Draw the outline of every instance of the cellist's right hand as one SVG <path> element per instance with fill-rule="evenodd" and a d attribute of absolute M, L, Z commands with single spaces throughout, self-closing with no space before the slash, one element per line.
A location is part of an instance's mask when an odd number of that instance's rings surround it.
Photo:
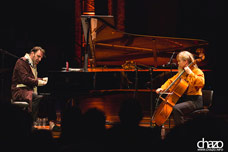
<path fill-rule="evenodd" d="M 164 91 L 162 88 L 158 88 L 157 90 L 156 88 L 156 93 L 158 94 Z"/>

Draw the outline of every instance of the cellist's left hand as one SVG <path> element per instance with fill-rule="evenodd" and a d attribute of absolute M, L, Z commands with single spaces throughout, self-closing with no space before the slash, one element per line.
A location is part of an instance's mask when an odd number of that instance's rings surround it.
<path fill-rule="evenodd" d="M 191 69 L 190 69 L 187 65 L 184 69 L 187 74 L 189 74 L 193 73 Z"/>

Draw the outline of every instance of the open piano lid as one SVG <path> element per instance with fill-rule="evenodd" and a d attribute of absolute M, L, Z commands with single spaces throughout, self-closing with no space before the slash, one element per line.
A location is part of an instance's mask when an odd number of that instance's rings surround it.
<path fill-rule="evenodd" d="M 91 22 L 90 23 L 89 43 L 90 45 L 90 60 L 96 67 L 103 66 L 118 66 L 122 65 L 127 61 L 133 61 L 140 64 L 157 67 L 165 64 L 169 61 L 171 56 L 174 51 L 178 52 L 183 50 L 187 50 L 197 56 L 196 49 L 199 48 L 204 48 L 208 46 L 208 42 L 204 40 L 196 39 L 179 38 L 167 37 L 153 36 L 132 34 L 120 31 L 114 28 L 114 20 L 113 16 L 100 16 L 98 15 L 94 16 L 90 16 L 82 15 L 82 22 L 85 38 L 87 42 L 88 22 L 85 21 L 89 18 Z"/>

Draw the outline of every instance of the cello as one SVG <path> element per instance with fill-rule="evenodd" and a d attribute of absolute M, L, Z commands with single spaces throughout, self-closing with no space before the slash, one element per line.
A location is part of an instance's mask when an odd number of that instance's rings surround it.
<path fill-rule="evenodd" d="M 156 103 L 158 103 L 159 99 L 162 99 L 162 101 L 155 111 L 152 117 L 152 122 L 157 124 L 159 126 L 163 125 L 165 122 L 169 117 L 173 109 L 173 108 L 181 96 L 184 94 L 188 87 L 188 83 L 183 79 L 181 77 L 185 72 L 185 70 L 181 71 L 174 81 L 168 86 L 169 87 L 162 92 L 160 93 L 156 100 Z M 205 57 L 204 53 L 200 52 L 199 53 L 199 59 L 196 59 L 188 65 L 188 67 L 192 67 L 197 62 L 199 62 L 205 59 Z M 165 94 L 167 94 L 166 98 L 164 98 L 161 96 Z"/>

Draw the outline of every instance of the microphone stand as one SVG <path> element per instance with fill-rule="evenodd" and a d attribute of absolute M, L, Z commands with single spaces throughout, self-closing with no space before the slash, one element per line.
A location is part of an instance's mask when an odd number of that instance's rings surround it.
<path fill-rule="evenodd" d="M 170 64 L 170 68 L 171 76 L 173 76 L 173 69 L 172 71 L 173 67 L 173 59 L 175 52 L 175 50 L 172 54 L 171 58 L 170 56 L 170 61 L 167 63 Z M 169 129 L 170 127 L 170 116 L 169 118 Z"/>
<path fill-rule="evenodd" d="M 163 65 L 163 67 L 170 67 L 170 71 L 172 76 L 173 74 L 173 69 L 172 71 L 173 67 L 173 64 L 175 65 L 175 63 L 173 63 L 173 57 L 174 59 L 175 52 L 175 50 L 172 54 L 168 63 Z M 155 110 L 157 108 L 159 100 L 159 97 L 158 97 L 155 102 Z"/>
<path fill-rule="evenodd" d="M 149 66 L 141 64 L 137 64 L 144 67 L 145 67 L 149 69 L 150 79 L 150 127 L 152 128 L 153 127 L 152 120 L 153 115 L 154 111 L 154 110 L 153 106 L 154 108 L 153 101 L 153 89 L 152 91 L 153 87 L 153 82 L 152 84 L 153 80 L 153 77 L 152 72 L 153 74 L 153 69 L 158 69 L 152 66 Z"/>
<path fill-rule="evenodd" d="M 170 66 L 170 70 L 172 77 L 173 75 L 173 60 L 175 53 L 175 51 L 174 51 L 171 56 L 169 62 L 168 61 L 167 65 Z M 155 105 L 156 103 L 155 108 L 156 109 L 158 105 L 158 104 L 161 94 L 159 94 L 160 95 L 156 98 Z M 170 117 L 169 119 L 169 129 L 170 127 Z M 151 118 L 153 119 L 152 116 Z"/>
<path fill-rule="evenodd" d="M 135 66 L 135 88 L 134 95 L 133 96 L 135 100 L 136 98 L 136 94 L 138 91 L 138 68 L 136 64 Z"/>
<path fill-rule="evenodd" d="M 175 54 L 175 50 L 172 54 L 168 63 L 169 66 L 170 64 L 171 75 L 173 71 L 172 72 L 173 65 L 172 61 L 173 63 L 173 58 Z"/>
<path fill-rule="evenodd" d="M 153 124 L 152 123 L 152 118 L 154 109 L 153 108 L 153 94 L 152 90 L 153 86 L 152 83 L 153 79 L 152 76 L 153 68 L 150 67 L 149 69 L 150 75 L 150 125 L 151 129 Z"/>

